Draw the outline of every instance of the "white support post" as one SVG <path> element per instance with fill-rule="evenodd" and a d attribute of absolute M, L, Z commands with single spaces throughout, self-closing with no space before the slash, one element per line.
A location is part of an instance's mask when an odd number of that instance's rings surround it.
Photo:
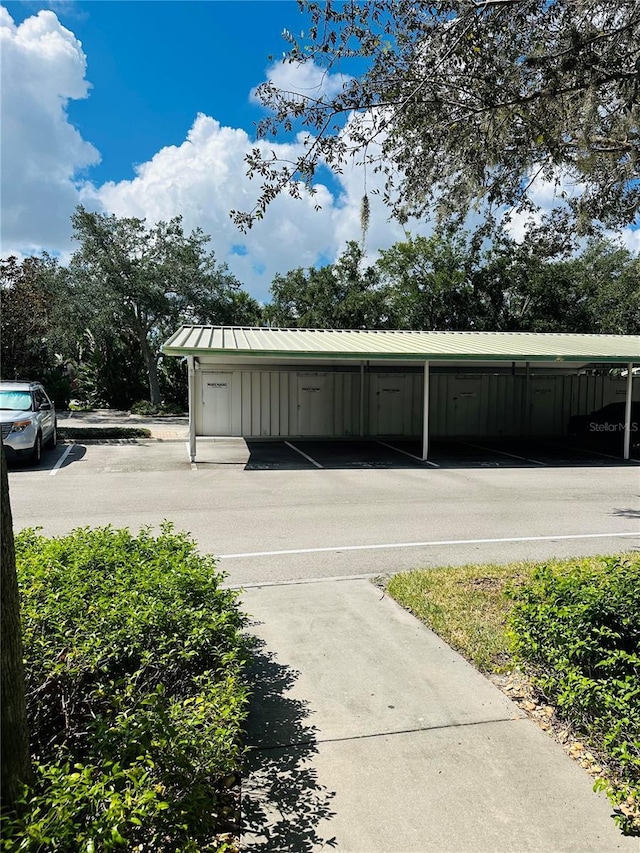
<path fill-rule="evenodd" d="M 189 422 L 189 455 L 191 463 L 195 462 L 196 456 L 196 413 L 195 409 L 196 403 L 195 382 L 196 378 L 195 373 L 195 357 L 191 356 L 187 356 L 188 370 L 188 400 Z"/>
<path fill-rule="evenodd" d="M 627 379 L 626 388 L 625 411 L 624 438 L 624 450 L 623 455 L 625 460 L 630 459 L 631 439 L 631 416 L 633 369 L 633 364 L 629 363 L 627 367 Z"/>
<path fill-rule="evenodd" d="M 423 461 L 427 461 L 429 449 L 429 365 L 429 361 L 425 361 L 424 368 L 423 412 L 423 438 L 422 457 Z"/>
<path fill-rule="evenodd" d="M 525 378 L 524 399 L 524 416 L 523 433 L 525 437 L 530 438 L 531 434 L 531 404 L 532 400 L 531 393 L 531 379 L 530 362 L 525 362 Z"/>
<path fill-rule="evenodd" d="M 364 362 L 361 362 L 360 367 L 360 389 L 359 412 L 359 431 L 360 437 L 364 437 L 364 391 L 365 393 L 364 384 L 364 379 L 365 375 L 364 366 Z"/>

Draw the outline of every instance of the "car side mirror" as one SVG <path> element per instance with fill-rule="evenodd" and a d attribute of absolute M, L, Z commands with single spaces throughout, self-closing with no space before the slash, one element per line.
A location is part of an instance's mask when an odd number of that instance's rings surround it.
<path fill-rule="evenodd" d="M 51 403 L 48 402 L 44 402 L 40 404 L 39 408 L 41 411 L 50 410 L 51 410 Z"/>

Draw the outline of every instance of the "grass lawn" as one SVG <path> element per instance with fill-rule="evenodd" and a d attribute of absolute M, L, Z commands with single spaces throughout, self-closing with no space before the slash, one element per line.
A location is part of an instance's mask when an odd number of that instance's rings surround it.
<path fill-rule="evenodd" d="M 388 583 L 387 591 L 399 603 L 427 625 L 484 673 L 502 673 L 511 669 L 512 665 L 506 629 L 506 619 L 513 604 L 504 592 L 507 585 L 523 583 L 530 578 L 536 564 L 527 561 L 504 565 L 472 565 L 413 571 L 394 576 Z"/>

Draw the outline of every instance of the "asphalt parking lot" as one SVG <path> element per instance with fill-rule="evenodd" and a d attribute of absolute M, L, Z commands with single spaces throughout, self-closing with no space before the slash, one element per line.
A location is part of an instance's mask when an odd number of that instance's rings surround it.
<path fill-rule="evenodd" d="M 409 442 L 283 442 L 222 439 L 198 442 L 198 462 L 191 464 L 184 440 L 62 444 L 44 454 L 40 466 L 11 465 L 9 472 L 14 528 L 41 527 L 45 535 L 58 535 L 84 525 L 158 529 L 164 519 L 192 535 L 202 551 L 217 555 L 233 586 L 381 574 L 419 567 L 608 553 L 640 547 L 640 475 L 638 459 L 627 462 L 577 448 L 535 444 L 499 445 L 434 442 L 428 465 L 418 458 L 420 448 Z"/>
<path fill-rule="evenodd" d="M 580 467 L 623 467 L 640 465 L 640 447 L 634 448 L 632 460 L 624 461 L 614 445 L 600 443 L 587 446 L 556 439 L 507 439 L 433 440 L 430 444 L 428 461 L 421 460 L 422 446 L 418 440 L 305 440 L 208 439 L 200 438 L 197 443 L 197 460 L 191 467 L 220 465 L 246 471 L 288 471 L 322 469 L 400 469 L 433 468 L 452 469 L 479 468 Z M 109 472 L 180 470 L 190 467 L 188 445 L 181 441 L 158 442 L 141 439 L 63 443 L 44 453 L 40 464 L 36 467 L 9 460 L 9 470 L 16 472 L 47 472 L 54 476 L 71 467 Z M 96 448 L 115 448 L 107 455 Z"/>

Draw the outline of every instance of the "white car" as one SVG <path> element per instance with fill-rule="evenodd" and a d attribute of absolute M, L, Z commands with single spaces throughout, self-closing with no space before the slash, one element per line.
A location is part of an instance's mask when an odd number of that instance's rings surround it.
<path fill-rule="evenodd" d="M 57 423 L 54 405 L 41 384 L 37 382 L 17 381 L 1 381 L 0 386 L 0 423 L 3 445 L 8 458 L 14 456 L 25 459 L 36 465 L 40 462 L 44 446 L 55 447 L 57 443 Z"/>

